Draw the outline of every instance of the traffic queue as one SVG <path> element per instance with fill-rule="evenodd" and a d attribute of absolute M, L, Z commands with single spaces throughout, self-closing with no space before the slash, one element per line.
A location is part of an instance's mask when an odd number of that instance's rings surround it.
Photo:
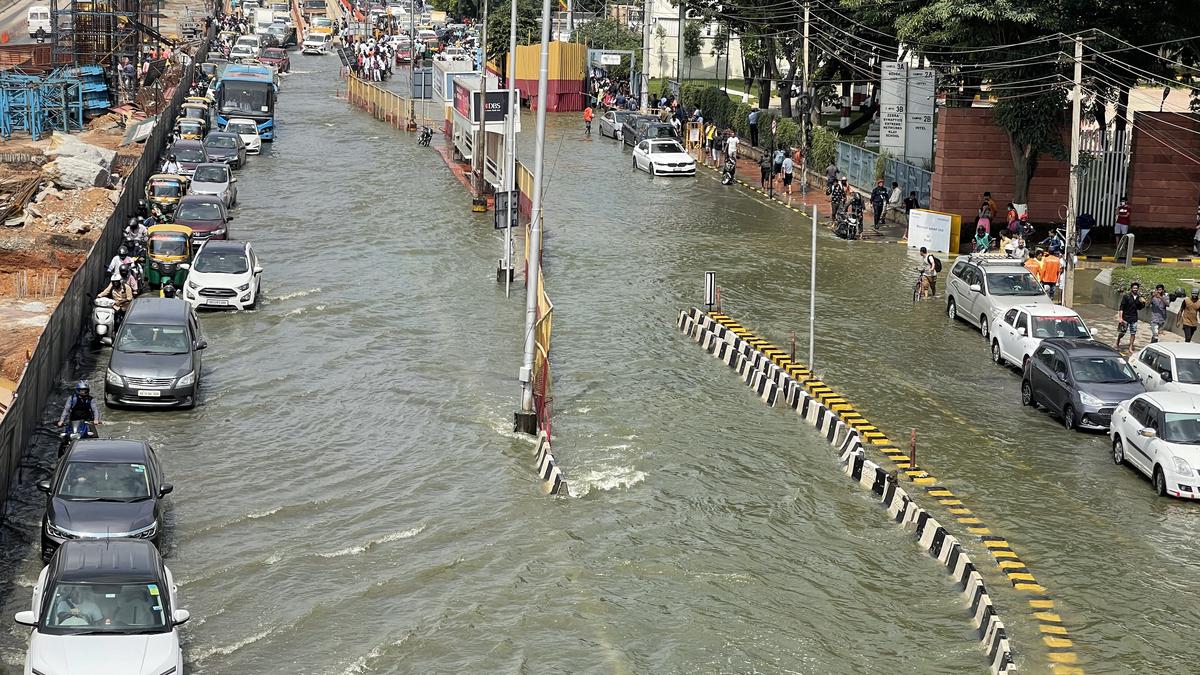
<path fill-rule="evenodd" d="M 193 87 L 174 122 L 172 138 L 160 161 L 162 166 L 142 187 L 141 211 L 124 228 L 123 243 L 108 267 L 111 276 L 95 300 L 92 325 L 93 345 L 109 349 L 102 399 L 107 408 L 192 408 L 201 401 L 202 354 L 208 347 L 197 310 L 253 310 L 260 299 L 262 267 L 250 242 L 233 238 L 229 228 L 238 199 L 236 174 L 261 147 L 264 126 L 274 139 L 273 97 L 270 120 L 232 116 L 238 95 L 221 95 L 221 73 L 233 64 L 197 63 Z M 99 439 L 100 408 L 86 379 L 75 384 L 57 423 L 62 428 L 57 463 L 50 477 L 35 484 L 47 496 L 40 534 L 41 557 L 46 563 L 34 585 L 31 609 L 17 613 L 15 621 L 32 629 L 23 672 L 50 675 L 81 675 L 104 671 L 144 675 L 183 675 L 184 665 L 178 629 L 191 615 L 180 606 L 175 580 L 158 549 L 163 536 L 165 500 L 175 489 L 152 445 L 139 439 Z"/>
<path fill-rule="evenodd" d="M 998 254 L 971 254 L 956 258 L 946 277 L 945 297 L 947 317 L 974 325 L 988 343 L 994 364 L 1019 368 L 1021 405 L 1044 410 L 1057 417 L 1066 429 L 1108 433 L 1115 464 L 1127 464 L 1147 477 L 1157 495 L 1200 499 L 1200 344 L 1190 342 L 1200 311 L 1200 289 L 1169 291 L 1160 284 L 1151 292 L 1144 292 L 1135 281 L 1122 296 L 1116 315 L 1117 337 L 1115 346 L 1097 340 L 1094 331 L 1075 310 L 1053 303 L 1054 287 L 1035 276 L 1032 262 Z M 1168 309 L 1177 305 L 1184 322 L 1185 342 L 1164 340 Z M 936 279 L 934 264 L 929 262 L 929 273 Z M 1137 348 L 1139 335 L 1148 341 Z M 1050 265 L 1057 260 L 1051 251 Z M 1125 351 L 1120 348 L 1128 335 Z"/>

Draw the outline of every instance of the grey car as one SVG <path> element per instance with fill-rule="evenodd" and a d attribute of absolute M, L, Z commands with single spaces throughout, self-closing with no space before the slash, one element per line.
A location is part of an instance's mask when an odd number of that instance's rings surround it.
<path fill-rule="evenodd" d="M 1019 260 L 977 255 L 959 256 L 947 276 L 946 291 L 948 317 L 952 319 L 962 319 L 978 328 L 985 339 L 989 338 L 991 323 L 994 318 L 1004 315 L 1007 310 L 1017 305 L 1034 304 L 1053 304 L 1038 282 Z"/>
<path fill-rule="evenodd" d="M 208 347 L 201 334 L 199 322 L 191 306 L 181 298 L 142 297 L 133 301 L 116 336 L 106 375 L 105 402 L 110 406 L 184 407 L 191 408 L 195 406 L 201 375 L 201 352 Z"/>
<path fill-rule="evenodd" d="M 605 136 L 619 140 L 621 137 L 622 127 L 626 119 L 636 115 L 636 112 L 625 110 L 609 110 L 600 117 L 598 128 L 600 136 Z"/>
<path fill-rule="evenodd" d="M 623 144 L 632 148 L 641 140 L 640 135 L 641 131 L 648 125 L 658 123 L 659 121 L 658 117 L 650 115 L 631 115 L 625 121 L 622 126 L 621 137 Z"/>
<path fill-rule="evenodd" d="M 1116 406 L 1146 390 L 1123 357 L 1111 347 L 1092 340 L 1051 338 L 1043 341 L 1026 364 L 1023 372 L 1021 390 L 1022 404 L 1035 407 L 1041 405 L 1060 416 L 1066 429 L 1108 430 Z"/>
<path fill-rule="evenodd" d="M 228 164 L 222 163 L 207 163 L 198 165 L 192 179 L 189 189 L 189 194 L 220 196 L 227 209 L 237 204 L 237 180 Z"/>
<path fill-rule="evenodd" d="M 208 133 L 203 142 L 204 148 L 210 162 L 224 162 L 236 169 L 244 166 L 246 159 L 246 147 L 239 134 L 221 131 L 213 131 Z"/>

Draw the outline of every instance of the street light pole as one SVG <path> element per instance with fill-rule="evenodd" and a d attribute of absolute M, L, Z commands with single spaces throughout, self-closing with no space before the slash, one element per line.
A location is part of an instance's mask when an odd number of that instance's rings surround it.
<path fill-rule="evenodd" d="M 408 122 L 406 126 L 407 130 L 412 132 L 417 130 L 417 125 L 415 119 L 415 107 L 416 85 L 415 81 L 416 61 L 416 41 L 415 20 L 416 0 L 410 0 L 409 8 L 410 20 L 410 30 L 409 34 L 410 50 L 410 78 L 409 109 Z"/>
<path fill-rule="evenodd" d="M 809 151 L 808 126 L 812 116 L 809 109 L 815 104 L 814 98 L 809 90 L 810 79 L 809 60 L 809 38 L 810 10 L 808 2 L 804 4 L 803 23 L 803 83 L 804 99 L 809 102 L 805 109 L 801 111 L 803 116 L 801 120 L 801 195 L 807 195 L 808 189 L 808 169 Z"/>
<path fill-rule="evenodd" d="M 642 83 L 640 95 L 640 104 L 643 114 L 649 109 L 649 89 L 650 71 L 649 67 L 650 47 L 650 34 L 651 0 L 645 0 L 643 12 L 643 24 L 642 69 Z"/>
<path fill-rule="evenodd" d="M 480 74 L 479 107 L 477 112 L 479 119 L 479 127 L 473 143 L 472 161 L 474 177 L 473 184 L 475 193 L 472 199 L 472 212 L 487 212 L 487 199 L 485 193 L 486 156 L 487 150 L 486 114 L 487 74 L 487 44 L 488 0 L 483 0 L 483 26 L 480 33 Z"/>
<path fill-rule="evenodd" d="M 514 209 L 518 208 L 518 199 L 516 187 L 515 129 L 519 113 L 519 99 L 516 87 L 516 42 L 517 0 L 510 0 L 510 31 L 507 63 L 508 111 L 505 123 L 505 189 L 508 194 L 508 200 L 504 232 L 503 275 L 505 287 L 505 296 L 509 297 L 513 270 L 512 259 L 512 217 Z"/>
<path fill-rule="evenodd" d="M 1067 307 L 1072 307 L 1073 293 L 1074 260 L 1076 251 L 1076 220 L 1078 215 L 1080 135 L 1081 115 L 1083 40 L 1082 36 L 1076 36 L 1074 54 L 1074 85 L 1072 96 L 1071 139 L 1066 232 L 1066 250 L 1064 263 L 1065 269 L 1063 284 L 1062 304 Z"/>

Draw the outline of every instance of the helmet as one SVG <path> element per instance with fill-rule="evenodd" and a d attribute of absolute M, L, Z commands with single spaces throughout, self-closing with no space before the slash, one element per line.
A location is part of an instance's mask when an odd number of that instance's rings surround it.
<path fill-rule="evenodd" d="M 172 281 L 169 279 L 163 283 L 162 289 L 163 293 L 163 297 L 168 298 L 175 298 L 176 288 Z"/>
<path fill-rule="evenodd" d="M 80 381 L 76 383 L 75 389 L 76 393 L 88 393 L 90 390 L 90 384 L 86 381 Z"/>
<path fill-rule="evenodd" d="M 130 275 L 130 265 L 126 264 L 121 264 L 119 270 L 120 276 L 123 277 Z"/>
<path fill-rule="evenodd" d="M 118 256 L 125 259 L 129 254 L 128 248 L 123 245 L 118 248 Z"/>

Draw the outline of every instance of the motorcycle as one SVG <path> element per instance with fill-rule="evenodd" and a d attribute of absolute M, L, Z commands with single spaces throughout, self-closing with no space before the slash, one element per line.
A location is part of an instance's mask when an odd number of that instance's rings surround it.
<path fill-rule="evenodd" d="M 432 141 L 433 131 L 431 127 L 426 126 L 422 126 L 418 141 L 418 145 L 424 147 L 428 147 Z"/>
<path fill-rule="evenodd" d="M 727 159 L 722 169 L 721 176 L 721 183 L 724 185 L 728 185 L 732 184 L 736 167 L 735 163 L 730 159 Z"/>
<path fill-rule="evenodd" d="M 860 218 L 851 212 L 846 212 L 838 220 L 835 234 L 843 239 L 854 240 L 861 238 L 862 230 L 862 223 Z"/>
<path fill-rule="evenodd" d="M 98 436 L 94 427 L 86 420 L 69 421 L 60 434 L 60 442 L 58 450 L 58 457 L 62 457 L 71 442 L 83 438 L 97 438 Z"/>
<path fill-rule="evenodd" d="M 95 298 L 92 316 L 93 333 L 97 342 L 106 345 L 112 345 L 112 338 L 116 328 L 116 318 L 115 301 L 111 298 Z"/>

